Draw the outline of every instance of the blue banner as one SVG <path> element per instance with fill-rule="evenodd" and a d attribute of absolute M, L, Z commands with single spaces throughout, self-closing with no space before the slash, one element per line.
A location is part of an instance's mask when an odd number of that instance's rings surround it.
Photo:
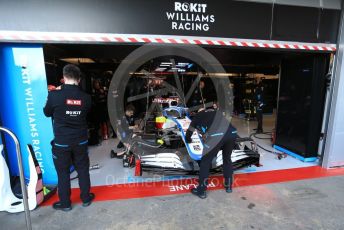
<path fill-rule="evenodd" d="M 51 147 L 50 142 L 53 138 L 53 132 L 51 119 L 44 116 L 43 111 L 47 96 L 47 82 L 45 72 L 43 49 L 41 45 L 33 45 L 11 44 L 0 46 L 0 114 L 3 126 L 13 131 L 17 136 L 20 142 L 23 159 L 25 177 L 29 178 L 28 156 L 27 143 L 33 146 L 35 153 L 43 174 L 43 182 L 46 184 L 57 184 L 57 177 L 52 158 Z M 9 164 L 11 175 L 19 175 L 14 142 L 6 135 L 6 145 L 9 158 Z"/>

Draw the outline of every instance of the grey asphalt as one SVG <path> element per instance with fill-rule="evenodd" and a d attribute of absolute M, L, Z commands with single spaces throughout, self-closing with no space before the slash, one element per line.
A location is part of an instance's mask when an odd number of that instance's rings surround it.
<path fill-rule="evenodd" d="M 280 230 L 289 229 L 293 230 L 344 229 L 344 176 L 325 178 L 274 184 L 236 188 L 232 194 L 227 194 L 221 190 L 208 192 L 208 199 L 202 200 L 190 194 L 148 198 L 99 202 L 94 203 L 89 207 L 85 208 L 77 203 L 70 212 L 55 211 L 50 207 L 41 207 L 31 213 L 33 229 L 51 230 L 56 229 L 145 229 L 231 229 L 235 230 L 242 229 L 257 230 L 276 229 Z M 25 229 L 24 214 L 11 214 L 0 212 L 0 229 Z"/>

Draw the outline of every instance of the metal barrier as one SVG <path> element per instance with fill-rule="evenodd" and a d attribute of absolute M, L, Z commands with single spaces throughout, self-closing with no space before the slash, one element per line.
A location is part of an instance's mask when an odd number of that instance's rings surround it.
<path fill-rule="evenodd" d="M 0 127 L 0 131 L 2 131 L 10 135 L 14 142 L 16 147 L 17 160 L 18 164 L 20 181 L 21 188 L 23 197 L 24 209 L 25 213 L 26 225 L 27 229 L 30 230 L 32 229 L 30 214 L 30 212 L 28 202 L 28 195 L 26 186 L 25 182 L 23 166 L 22 161 L 22 157 L 20 148 L 20 144 L 17 137 L 16 136 L 13 132 L 6 128 L 2 127 Z"/>

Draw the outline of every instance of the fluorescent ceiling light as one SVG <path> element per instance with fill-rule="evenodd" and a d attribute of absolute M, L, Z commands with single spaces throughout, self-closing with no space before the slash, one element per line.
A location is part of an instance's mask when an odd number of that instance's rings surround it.
<path fill-rule="evenodd" d="M 189 63 L 178 62 L 178 65 L 183 66 L 189 65 Z"/>
<path fill-rule="evenodd" d="M 88 58 L 64 58 L 59 60 L 74 64 L 85 63 L 95 63 L 92 59 Z"/>
<path fill-rule="evenodd" d="M 45 62 L 45 64 L 55 66 L 57 66 L 57 64 L 50 62 Z"/>

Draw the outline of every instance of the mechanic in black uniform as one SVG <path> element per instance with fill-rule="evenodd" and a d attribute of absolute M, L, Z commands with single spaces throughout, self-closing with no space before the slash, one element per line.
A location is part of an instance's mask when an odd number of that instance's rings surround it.
<path fill-rule="evenodd" d="M 195 129 L 197 129 L 198 133 L 202 135 L 203 143 L 203 151 L 200 164 L 199 183 L 198 187 L 191 190 L 192 194 L 196 195 L 203 199 L 206 198 L 206 192 L 209 174 L 213 159 L 217 156 L 218 152 L 222 149 L 223 159 L 224 185 L 226 192 L 230 193 L 232 192 L 233 174 L 233 168 L 231 158 L 232 151 L 234 147 L 237 135 L 237 131 L 231 124 L 223 111 L 219 110 L 205 110 L 207 111 L 202 111 L 196 114 L 191 123 L 186 133 L 186 142 L 191 144 L 192 140 L 191 137 Z"/>
<path fill-rule="evenodd" d="M 132 130 L 134 130 L 136 128 L 134 116 L 135 108 L 132 104 L 130 104 L 126 106 L 125 111 L 125 115 L 122 119 L 122 122 L 126 123 L 128 127 L 128 129 L 126 135 L 132 135 Z M 121 149 L 125 147 L 122 141 L 120 140 L 117 146 L 117 149 Z M 119 157 L 123 155 L 121 155 L 115 154 L 115 157 Z"/>
<path fill-rule="evenodd" d="M 259 82 L 255 90 L 256 111 L 256 116 L 258 124 L 257 129 L 253 129 L 258 133 L 262 133 L 263 131 L 263 116 L 264 98 L 264 88 L 262 82 Z"/>
<path fill-rule="evenodd" d="M 53 204 L 53 209 L 67 211 L 72 209 L 70 197 L 71 192 L 70 173 L 70 168 L 73 163 L 78 174 L 79 185 L 81 192 L 80 197 L 85 207 L 90 205 L 95 196 L 93 193 L 90 193 L 90 183 L 89 168 L 90 164 L 88 154 L 88 137 L 86 117 L 91 107 L 91 97 L 80 89 L 78 85 L 81 78 L 81 73 L 79 67 L 68 63 L 63 69 L 64 85 L 61 86 L 62 89 L 49 92 L 47 101 L 43 110 L 45 115 L 53 118 L 54 139 L 52 142 L 53 161 L 58 175 L 58 189 L 59 201 Z"/>
<path fill-rule="evenodd" d="M 108 138 L 108 123 L 107 125 L 108 119 L 107 100 L 107 93 L 104 88 L 101 84 L 99 80 L 94 80 L 93 84 L 94 88 L 94 96 L 95 108 L 98 124 L 100 126 L 103 140 L 107 140 Z"/>
<path fill-rule="evenodd" d="M 198 86 L 195 90 L 192 96 L 192 100 L 191 98 L 192 103 L 191 105 L 192 107 L 196 106 L 199 106 L 204 107 L 204 105 L 207 101 L 205 97 L 206 94 L 205 89 L 205 82 L 202 80 L 201 79 Z"/>

